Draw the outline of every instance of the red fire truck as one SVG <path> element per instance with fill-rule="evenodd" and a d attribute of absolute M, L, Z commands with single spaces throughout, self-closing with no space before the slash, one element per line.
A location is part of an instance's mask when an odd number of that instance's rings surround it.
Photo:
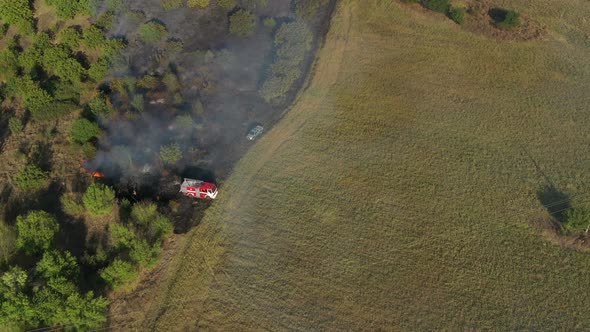
<path fill-rule="evenodd" d="M 217 188 L 215 184 L 199 180 L 185 178 L 180 188 L 180 192 L 184 195 L 189 197 L 203 199 L 207 200 L 216 199 L 218 192 Z"/>

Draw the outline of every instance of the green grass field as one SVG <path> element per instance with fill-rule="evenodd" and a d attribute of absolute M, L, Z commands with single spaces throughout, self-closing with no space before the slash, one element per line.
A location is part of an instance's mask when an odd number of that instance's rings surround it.
<path fill-rule="evenodd" d="M 127 304 L 141 303 L 142 312 L 125 312 L 120 305 L 113 308 L 112 327 L 118 329 L 193 330 L 197 328 L 220 330 L 585 330 L 590 329 L 588 286 L 590 278 L 590 256 L 551 244 L 530 224 L 548 215 L 537 196 L 549 182 L 573 197 L 573 205 L 584 206 L 589 202 L 590 50 L 584 37 L 590 35 L 590 7 L 578 1 L 520 0 L 504 2 L 548 27 L 546 39 L 530 42 L 497 41 L 465 31 L 446 18 L 392 1 L 340 1 L 307 90 L 300 96 L 286 117 L 254 146 L 238 166 L 200 226 L 179 243 L 175 256 L 161 272 L 163 279 L 128 299 Z"/>

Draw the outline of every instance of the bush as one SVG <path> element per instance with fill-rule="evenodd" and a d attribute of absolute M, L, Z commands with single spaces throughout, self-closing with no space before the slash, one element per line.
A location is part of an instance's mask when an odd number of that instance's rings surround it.
<path fill-rule="evenodd" d="M 263 25 L 270 30 L 273 30 L 276 26 L 276 20 L 273 18 L 265 18 L 263 21 Z"/>
<path fill-rule="evenodd" d="M 33 302 L 26 292 L 28 284 L 28 278 L 27 273 L 21 268 L 16 266 L 11 268 L 7 272 L 3 274 L 0 280 L 0 325 L 10 331 L 25 330 L 26 327 L 36 327 L 39 323 L 38 315 Z"/>
<path fill-rule="evenodd" d="M 45 49 L 42 61 L 43 67 L 46 72 L 54 74 L 63 79 L 77 84 L 80 82 L 81 76 L 85 70 L 79 62 L 73 58 L 71 58 L 68 49 L 62 46 L 53 46 Z"/>
<path fill-rule="evenodd" d="M 135 240 L 133 244 L 129 253 L 130 258 L 138 265 L 143 268 L 153 268 L 157 263 L 160 257 L 161 247 L 159 243 L 157 243 L 153 246 L 150 246 L 146 240 Z"/>
<path fill-rule="evenodd" d="M 157 211 L 157 207 L 154 203 L 148 202 L 141 202 L 133 206 L 131 214 L 132 219 L 137 228 L 143 232 L 143 238 L 147 239 L 151 243 L 157 243 L 162 240 L 171 235 L 173 231 L 173 227 L 168 219 Z"/>
<path fill-rule="evenodd" d="M 178 129 L 182 131 L 186 131 L 191 130 L 194 126 L 194 122 L 192 118 L 189 114 L 184 114 L 186 115 L 180 115 L 176 116 L 175 121 L 175 125 Z"/>
<path fill-rule="evenodd" d="M 84 211 L 84 208 L 81 203 L 78 202 L 73 194 L 65 194 L 60 198 L 60 202 L 64 212 L 72 216 L 79 216 L 83 215 Z"/>
<path fill-rule="evenodd" d="M 450 5 L 449 0 L 421 0 L 421 4 L 425 7 L 431 10 L 442 13 L 446 13 L 450 10 Z"/>
<path fill-rule="evenodd" d="M 109 226 L 110 237 L 113 247 L 119 250 L 132 248 L 133 245 L 137 238 L 134 232 L 126 226 L 121 224 L 113 224 Z"/>
<path fill-rule="evenodd" d="M 230 10 L 237 6 L 236 0 L 217 0 L 217 4 L 223 9 L 228 10 Z"/>
<path fill-rule="evenodd" d="M 47 4 L 56 7 L 56 12 L 58 17 L 64 19 L 70 19 L 80 14 L 90 15 L 90 9 L 88 0 L 46 0 Z"/>
<path fill-rule="evenodd" d="M 458 24 L 463 24 L 465 19 L 465 9 L 463 8 L 459 8 L 451 7 L 448 14 L 451 19 Z"/>
<path fill-rule="evenodd" d="M 8 97 L 21 98 L 24 107 L 28 109 L 34 119 L 42 119 L 53 101 L 53 98 L 35 82 L 29 77 L 12 77 L 6 83 L 5 89 L 4 91 Z"/>
<path fill-rule="evenodd" d="M 247 9 L 253 11 L 257 9 L 261 9 L 265 8 L 268 4 L 268 0 L 242 0 L 242 5 Z M 316 1 L 318 0 L 313 0 Z"/>
<path fill-rule="evenodd" d="M 78 143 L 83 144 L 88 141 L 98 136 L 101 131 L 98 125 L 94 122 L 92 122 L 84 118 L 80 118 L 75 121 L 70 132 L 71 138 Z"/>
<path fill-rule="evenodd" d="M 179 161 L 182 157 L 182 152 L 179 145 L 177 143 L 173 143 L 161 147 L 160 152 L 160 158 L 165 162 L 170 164 L 174 164 Z"/>
<path fill-rule="evenodd" d="M 91 65 L 87 72 L 89 77 L 95 82 L 100 82 L 104 80 L 108 74 L 109 68 L 109 63 L 107 59 L 103 58 L 101 58 L 96 62 Z"/>
<path fill-rule="evenodd" d="M 16 226 L 18 235 L 16 241 L 17 248 L 22 249 L 25 253 L 32 254 L 44 251 L 51 248 L 55 233 L 58 231 L 59 227 L 55 218 L 45 211 L 31 211 L 25 216 L 18 216 L 17 219 Z"/>
<path fill-rule="evenodd" d="M 135 95 L 134 95 L 132 100 L 131 102 L 131 106 L 136 110 L 140 112 L 143 112 L 144 108 L 144 104 L 145 104 L 143 95 L 141 94 L 137 94 Z"/>
<path fill-rule="evenodd" d="M 187 3 L 188 7 L 195 8 L 195 7 L 204 8 L 208 7 L 210 4 L 211 0 L 187 0 Z"/>
<path fill-rule="evenodd" d="M 164 84 L 170 92 L 174 92 L 179 91 L 181 86 L 177 76 L 174 73 L 170 72 L 164 76 L 162 80 Z"/>
<path fill-rule="evenodd" d="M 11 134 L 14 135 L 21 133 L 24 127 L 22 122 L 19 117 L 13 116 L 9 119 L 8 124 L 8 126 Z"/>
<path fill-rule="evenodd" d="M 164 38 L 168 33 L 167 29 L 163 24 L 156 22 L 149 22 L 142 25 L 139 30 L 140 39 L 145 43 L 149 44 L 153 44 L 158 42 Z"/>
<path fill-rule="evenodd" d="M 85 207 L 90 214 L 94 216 L 100 216 L 108 214 L 113 211 L 113 207 L 115 195 L 114 191 L 109 187 L 105 185 L 96 183 L 92 183 L 87 189 L 83 197 L 83 202 Z"/>
<path fill-rule="evenodd" d="M 91 25 L 83 30 L 83 44 L 87 47 L 91 49 L 99 49 L 105 47 L 107 43 L 104 33 L 101 29 L 93 25 Z"/>
<path fill-rule="evenodd" d="M 82 37 L 80 33 L 77 29 L 70 27 L 71 28 L 64 29 L 58 36 L 58 40 L 60 44 L 65 46 L 72 50 L 77 49 L 80 45 L 80 41 Z"/>
<path fill-rule="evenodd" d="M 320 9 L 328 4 L 329 0 L 297 0 L 295 4 L 295 9 L 297 16 L 301 18 L 306 20 L 310 20 L 316 17 Z"/>
<path fill-rule="evenodd" d="M 59 278 L 61 277 L 70 280 L 75 279 L 80 275 L 80 270 L 76 259 L 67 251 L 64 252 L 56 250 L 45 251 L 41 260 L 37 264 L 36 269 L 36 273 L 41 275 L 46 279 Z"/>
<path fill-rule="evenodd" d="M 109 115 L 112 111 L 112 108 L 110 103 L 107 98 L 103 95 L 101 94 L 94 98 L 88 103 L 88 107 L 89 111 L 95 115 L 97 117 L 105 117 Z"/>
<path fill-rule="evenodd" d="M 161 0 L 162 7 L 166 10 L 169 10 L 178 8 L 182 7 L 182 0 Z"/>
<path fill-rule="evenodd" d="M 153 89 L 157 87 L 159 83 L 158 79 L 156 76 L 152 75 L 146 75 L 137 81 L 137 87 L 145 89 Z"/>
<path fill-rule="evenodd" d="M 497 19 L 496 25 L 502 28 L 512 28 L 520 26 L 520 14 L 517 12 L 513 10 L 498 10 L 502 13 L 499 14 L 499 19 Z"/>
<path fill-rule="evenodd" d="M 231 15 L 229 19 L 230 21 L 230 27 L 229 29 L 231 34 L 242 37 L 246 37 L 252 35 L 254 31 L 256 23 L 256 17 L 250 12 L 246 10 L 241 9 Z"/>
<path fill-rule="evenodd" d="M 0 16 L 3 22 L 8 24 L 17 26 L 22 34 L 27 35 L 32 33 L 34 29 L 34 24 L 33 13 L 31 9 L 29 0 L 12 0 L 8 1 L 4 0 L 0 2 Z"/>
<path fill-rule="evenodd" d="M 41 188 L 47 185 L 48 179 L 47 173 L 43 171 L 38 167 L 34 165 L 28 165 L 19 172 L 15 178 L 15 183 L 16 187 L 22 191 L 33 191 Z"/>
<path fill-rule="evenodd" d="M 139 275 L 138 270 L 129 262 L 124 261 L 118 258 L 116 258 L 111 265 L 101 271 L 100 275 L 108 284 L 114 290 L 130 288 L 138 279 Z"/>
<path fill-rule="evenodd" d="M 563 223 L 565 230 L 569 232 L 573 232 L 586 231 L 590 226 L 590 210 L 581 208 L 574 208 L 569 210 L 565 213 L 565 217 Z"/>

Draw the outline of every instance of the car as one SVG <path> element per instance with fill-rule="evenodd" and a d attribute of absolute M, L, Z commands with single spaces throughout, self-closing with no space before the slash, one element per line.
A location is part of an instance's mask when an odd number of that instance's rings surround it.
<path fill-rule="evenodd" d="M 249 140 L 254 140 L 263 133 L 264 128 L 260 125 L 257 125 L 249 131 L 246 137 Z"/>

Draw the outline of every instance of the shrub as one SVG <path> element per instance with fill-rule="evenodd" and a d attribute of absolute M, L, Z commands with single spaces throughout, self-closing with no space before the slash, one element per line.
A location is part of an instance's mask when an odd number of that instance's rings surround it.
<path fill-rule="evenodd" d="M 231 34 L 242 37 L 246 37 L 252 35 L 254 31 L 256 23 L 256 18 L 251 12 L 246 10 L 241 9 L 231 15 L 229 19 L 230 21 L 230 27 L 229 29 Z"/>
<path fill-rule="evenodd" d="M 33 191 L 43 187 L 47 185 L 48 179 L 48 175 L 38 167 L 34 165 L 28 165 L 20 171 L 15 178 L 15 184 L 17 188 L 23 191 Z"/>
<path fill-rule="evenodd" d="M 166 51 L 167 55 L 171 55 L 176 54 L 182 51 L 184 47 L 184 43 L 180 40 L 168 40 L 166 43 Z"/>
<path fill-rule="evenodd" d="M 60 44 L 65 46 L 71 49 L 75 49 L 79 47 L 80 43 L 80 41 L 82 37 L 80 33 L 77 29 L 70 27 L 71 28 L 64 29 L 58 36 L 58 40 Z"/>
<path fill-rule="evenodd" d="M 442 13 L 446 13 L 449 11 L 450 5 L 449 0 L 421 0 L 421 4 L 425 7 L 431 10 Z"/>
<path fill-rule="evenodd" d="M 97 150 L 95 146 L 91 142 L 87 142 L 82 145 L 82 151 L 85 158 L 89 159 L 93 158 L 96 154 Z"/>
<path fill-rule="evenodd" d="M 114 191 L 109 187 L 105 185 L 96 183 L 92 183 L 87 189 L 83 197 L 83 202 L 85 207 L 90 214 L 94 216 L 100 216 L 108 214 L 112 212 L 115 195 Z"/>
<path fill-rule="evenodd" d="M 25 216 L 18 216 L 17 219 L 16 226 L 18 235 L 16 241 L 17 248 L 21 249 L 26 253 L 31 254 L 40 252 L 46 250 L 51 247 L 56 232 L 58 231 L 59 227 L 55 218 L 45 211 L 31 211 Z"/>
<path fill-rule="evenodd" d="M 71 280 L 76 278 L 80 275 L 80 270 L 76 259 L 67 251 L 50 250 L 45 252 L 41 260 L 37 264 L 36 269 L 36 273 L 42 275 L 45 279 L 49 279 L 62 277 Z"/>
<path fill-rule="evenodd" d="M 192 118 L 189 114 L 184 114 L 186 115 L 180 115 L 176 116 L 175 121 L 175 126 L 180 130 L 190 130 L 194 127 L 194 122 Z"/>
<path fill-rule="evenodd" d="M 47 112 L 47 110 L 54 100 L 46 91 L 39 87 L 37 83 L 33 81 L 30 77 L 12 77 L 6 83 L 5 92 L 7 96 L 11 97 L 22 98 L 23 106 L 31 112 L 32 117 L 38 119 L 43 117 L 42 113 Z"/>
<path fill-rule="evenodd" d="M 463 24 L 465 19 L 465 10 L 466 9 L 462 8 L 451 7 L 448 14 L 451 19 L 458 24 Z"/>
<path fill-rule="evenodd" d="M 83 44 L 87 47 L 91 49 L 100 49 L 106 45 L 106 39 L 103 31 L 94 25 L 91 25 L 83 30 Z"/>
<path fill-rule="evenodd" d="M 110 287 L 116 290 L 119 289 L 128 288 L 134 284 L 137 280 L 139 276 L 137 269 L 130 263 L 122 260 L 118 258 L 116 258 L 111 265 L 101 271 L 100 276 L 108 283 Z"/>
<path fill-rule="evenodd" d="M 160 152 L 160 158 L 165 162 L 171 164 L 173 164 L 179 161 L 182 157 L 182 152 L 179 145 L 176 143 L 172 143 L 161 147 Z"/>
<path fill-rule="evenodd" d="M 91 65 L 87 72 L 89 77 L 95 82 L 99 82 L 104 81 L 108 73 L 109 67 L 109 63 L 107 59 L 103 58 L 101 58 L 96 62 Z"/>
<path fill-rule="evenodd" d="M 62 207 L 65 213 L 66 213 L 72 216 L 81 216 L 84 212 L 84 208 L 81 203 L 78 202 L 73 194 L 65 194 L 61 196 L 60 201 Z"/>
<path fill-rule="evenodd" d="M 90 120 L 83 118 L 75 120 L 70 132 L 71 138 L 78 143 L 82 144 L 99 135 L 101 131 L 98 125 L 94 122 L 88 121 Z"/>
<path fill-rule="evenodd" d="M 142 94 L 137 94 L 135 95 L 134 95 L 132 100 L 131 102 L 131 106 L 136 110 L 140 112 L 143 112 L 144 108 L 144 98 Z"/>
<path fill-rule="evenodd" d="M 169 10 L 178 8 L 182 7 L 182 0 L 161 0 L 161 4 L 162 6 L 165 10 Z"/>
<path fill-rule="evenodd" d="M 113 247 L 120 250 L 123 249 L 128 249 L 132 247 L 137 238 L 134 232 L 126 226 L 121 224 L 113 224 L 109 226 L 110 237 Z"/>
<path fill-rule="evenodd" d="M 204 8 L 208 7 L 210 4 L 211 0 L 187 0 L 187 3 L 188 7 L 195 8 L 195 7 Z"/>
<path fill-rule="evenodd" d="M 70 57 L 69 51 L 64 47 L 54 46 L 46 49 L 43 56 L 42 61 L 43 67 L 46 72 L 55 74 L 57 76 L 65 80 L 76 83 L 80 82 L 81 76 L 84 71 L 84 69 L 78 61 Z"/>
<path fill-rule="evenodd" d="M 174 92 L 180 90 L 181 85 L 175 73 L 169 72 L 164 76 L 162 80 L 164 84 L 168 89 L 169 91 Z"/>
<path fill-rule="evenodd" d="M 47 4 L 56 7 L 56 12 L 58 17 L 64 19 L 70 19 L 80 14 L 90 14 L 90 9 L 89 5 L 88 0 L 46 0 Z"/>
<path fill-rule="evenodd" d="M 14 135 L 21 133 L 24 127 L 22 122 L 21 119 L 15 116 L 12 116 L 9 120 L 8 122 L 8 126 L 11 134 Z"/>
<path fill-rule="evenodd" d="M 159 243 L 157 243 L 153 246 L 150 246 L 146 240 L 134 240 L 133 244 L 129 253 L 130 258 L 137 264 L 141 267 L 146 268 L 153 268 L 157 263 L 159 259 L 161 251 L 161 247 Z"/>
<path fill-rule="evenodd" d="M 574 208 L 569 210 L 565 213 L 565 217 L 563 223 L 565 230 L 569 232 L 575 232 L 584 231 L 590 228 L 590 210 L 581 208 Z"/>
<path fill-rule="evenodd" d="M 89 111 L 95 115 L 97 117 L 105 117 L 109 115 L 112 111 L 112 108 L 108 100 L 105 96 L 101 94 L 94 98 L 88 103 L 88 107 Z"/>
<path fill-rule="evenodd" d="M 7 263 L 16 251 L 16 239 L 17 235 L 15 227 L 8 224 L 2 220 L 0 220 L 0 265 Z"/>
<path fill-rule="evenodd" d="M 8 1 L 4 0 L 0 2 L 0 16 L 3 22 L 8 24 L 17 26 L 22 34 L 27 35 L 32 33 L 34 25 L 33 13 L 31 9 L 29 0 L 12 0 Z"/>
<path fill-rule="evenodd" d="M 329 0 L 297 0 L 295 4 L 295 9 L 297 16 L 301 18 L 306 20 L 310 20 L 316 17 L 320 9 L 328 4 Z"/>
<path fill-rule="evenodd" d="M 516 27 L 520 25 L 520 14 L 517 12 L 513 10 L 499 10 L 504 12 L 499 14 L 500 17 L 497 21 L 496 25 L 502 28 L 512 28 Z"/>
<path fill-rule="evenodd" d="M 115 13 L 112 11 L 107 11 L 99 16 L 95 21 L 95 25 L 105 30 L 110 30 L 113 26 L 113 25 L 115 18 Z"/>
<path fill-rule="evenodd" d="M 27 327 L 34 327 L 38 325 L 39 321 L 37 311 L 34 307 L 34 304 L 26 292 L 29 283 L 27 273 L 21 268 L 16 266 L 11 268 L 7 272 L 3 274 L 0 280 L 0 326 L 9 331 L 14 331 L 23 330 Z"/>
<path fill-rule="evenodd" d="M 223 9 L 228 10 L 230 10 L 237 6 L 236 0 L 217 0 L 217 4 Z"/>
<path fill-rule="evenodd" d="M 276 20 L 273 18 L 265 18 L 263 21 L 263 25 L 267 28 L 271 30 L 273 30 L 276 26 Z"/>
<path fill-rule="evenodd" d="M 137 81 L 137 85 L 139 88 L 148 89 L 153 89 L 157 87 L 159 83 L 157 77 L 153 75 L 146 75 Z"/>
<path fill-rule="evenodd" d="M 163 24 L 156 22 L 149 22 L 142 25 L 139 30 L 140 39 L 145 43 L 149 44 L 153 44 L 158 42 L 165 37 L 168 33 L 167 29 Z"/>
<path fill-rule="evenodd" d="M 257 9 L 261 9 L 266 7 L 268 4 L 268 0 L 243 0 L 242 3 L 243 6 L 247 9 L 253 11 Z M 318 0 L 313 0 L 316 1 Z"/>

